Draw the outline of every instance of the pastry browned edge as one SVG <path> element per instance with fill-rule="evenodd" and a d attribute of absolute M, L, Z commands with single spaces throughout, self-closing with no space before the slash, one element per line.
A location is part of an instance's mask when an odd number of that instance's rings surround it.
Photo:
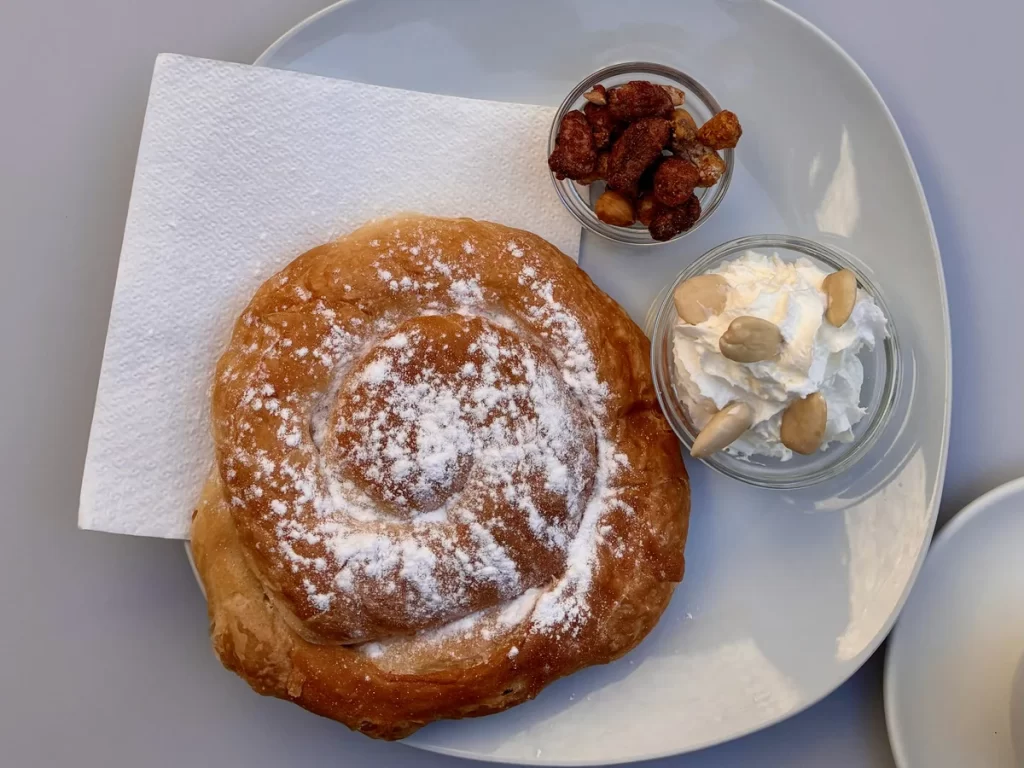
<path fill-rule="evenodd" d="M 657 404 L 648 362 L 649 342 L 621 308 L 555 247 L 531 233 L 475 220 L 405 216 L 376 222 L 300 256 L 260 288 L 238 321 L 216 373 L 212 410 L 217 466 L 201 495 L 192 526 L 192 552 L 208 598 L 213 645 L 220 660 L 262 694 L 280 697 L 376 738 L 401 739 L 433 720 L 491 714 L 533 698 L 549 683 L 584 667 L 613 661 L 637 645 L 657 623 L 683 573 L 690 490 L 677 443 Z"/>

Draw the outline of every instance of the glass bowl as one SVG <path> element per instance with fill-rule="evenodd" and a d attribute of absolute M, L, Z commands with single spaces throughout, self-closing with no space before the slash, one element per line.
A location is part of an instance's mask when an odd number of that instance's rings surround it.
<path fill-rule="evenodd" d="M 667 241 L 657 241 L 652 238 L 648 229 L 639 223 L 626 227 L 613 226 L 602 221 L 594 214 L 593 205 L 604 190 L 604 182 L 581 185 L 570 179 L 558 180 L 552 172 L 551 178 L 561 201 L 585 228 L 596 234 L 619 243 L 635 245 L 651 245 L 677 240 L 693 232 L 716 211 L 728 189 L 732 178 L 735 150 L 727 149 L 719 152 L 726 165 L 726 169 L 718 183 L 711 187 L 696 190 L 701 206 L 701 214 L 696 223 L 688 230 Z M 685 92 L 684 106 L 694 118 L 698 126 L 723 109 L 710 92 L 696 80 L 681 71 L 659 64 L 643 62 L 627 62 L 602 68 L 587 77 L 572 89 L 557 111 L 549 136 L 548 155 L 552 154 L 562 118 L 570 111 L 581 108 L 586 102 L 582 95 L 600 83 L 610 87 L 634 80 L 643 80 L 675 86 Z"/>
<path fill-rule="evenodd" d="M 647 331 L 652 343 L 651 362 L 657 396 L 665 415 L 688 455 L 697 434 L 677 389 L 673 350 L 673 330 L 677 320 L 673 297 L 674 288 L 685 280 L 712 270 L 747 250 L 763 253 L 774 253 L 789 263 L 803 256 L 828 271 L 847 268 L 857 276 L 859 287 L 873 298 L 886 317 L 888 336 L 871 350 L 863 348 L 858 356 L 864 366 L 864 379 L 859 403 L 868 413 L 853 427 L 854 439 L 849 443 L 833 442 L 824 450 L 808 456 L 794 454 L 788 461 L 757 455 L 743 457 L 723 450 L 701 460 L 726 476 L 760 487 L 783 489 L 801 488 L 834 478 L 852 467 L 877 441 L 892 413 L 901 383 L 901 361 L 897 332 L 882 293 L 871 279 L 867 268 L 848 254 L 805 238 L 783 235 L 755 235 L 736 239 L 715 247 L 684 270 L 659 294 L 648 316 Z"/>

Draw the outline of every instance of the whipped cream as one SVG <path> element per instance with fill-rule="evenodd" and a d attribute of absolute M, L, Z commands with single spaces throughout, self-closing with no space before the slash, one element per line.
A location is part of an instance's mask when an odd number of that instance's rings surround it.
<path fill-rule="evenodd" d="M 733 402 L 747 403 L 755 413 L 753 426 L 725 450 L 739 456 L 762 455 L 788 461 L 794 453 L 780 441 L 781 414 L 792 401 L 819 391 L 827 402 L 827 423 L 821 451 L 831 443 L 853 441 L 853 428 L 867 413 L 859 404 L 864 372 L 858 353 L 865 347 L 869 349 L 886 336 L 886 318 L 870 295 L 860 289 L 851 317 L 838 329 L 824 319 L 827 301 L 821 285 L 828 273 L 805 257 L 789 263 L 777 256 L 748 251 L 710 272 L 723 276 L 730 286 L 724 311 L 695 326 L 678 319 L 673 331 L 673 351 L 677 393 L 699 431 L 718 410 Z M 735 318 L 746 315 L 766 319 L 780 328 L 785 344 L 776 359 L 752 363 L 737 363 L 720 354 L 719 339 Z"/>

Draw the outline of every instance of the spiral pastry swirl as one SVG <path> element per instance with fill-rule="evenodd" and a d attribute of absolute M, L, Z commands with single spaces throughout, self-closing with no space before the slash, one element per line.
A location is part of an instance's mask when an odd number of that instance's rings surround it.
<path fill-rule="evenodd" d="M 606 662 L 633 647 L 656 622 L 682 572 L 689 492 L 676 443 L 657 408 L 646 359 L 648 345 L 639 330 L 566 256 L 531 234 L 481 222 L 408 216 L 370 224 L 347 237 L 305 253 L 262 286 L 241 316 L 216 374 L 212 403 L 217 469 L 206 487 L 193 526 L 193 550 L 209 598 L 215 647 L 223 661 L 262 692 L 281 696 L 375 736 L 396 739 L 435 719 L 493 712 L 534 696 L 548 682 L 588 664 Z"/>

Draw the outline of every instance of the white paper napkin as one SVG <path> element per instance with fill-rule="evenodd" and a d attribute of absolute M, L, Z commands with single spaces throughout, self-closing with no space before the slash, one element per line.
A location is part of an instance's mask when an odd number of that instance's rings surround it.
<path fill-rule="evenodd" d="M 487 219 L 536 232 L 575 259 L 579 245 L 579 226 L 558 204 L 545 163 L 547 136 L 554 112 L 551 108 L 465 99 L 378 87 L 277 70 L 161 54 L 156 63 L 135 174 L 81 490 L 79 525 L 85 529 L 184 539 L 202 482 L 213 465 L 208 413 L 212 370 L 228 339 L 231 325 L 259 284 L 306 249 L 351 230 L 370 218 L 406 211 Z"/>

